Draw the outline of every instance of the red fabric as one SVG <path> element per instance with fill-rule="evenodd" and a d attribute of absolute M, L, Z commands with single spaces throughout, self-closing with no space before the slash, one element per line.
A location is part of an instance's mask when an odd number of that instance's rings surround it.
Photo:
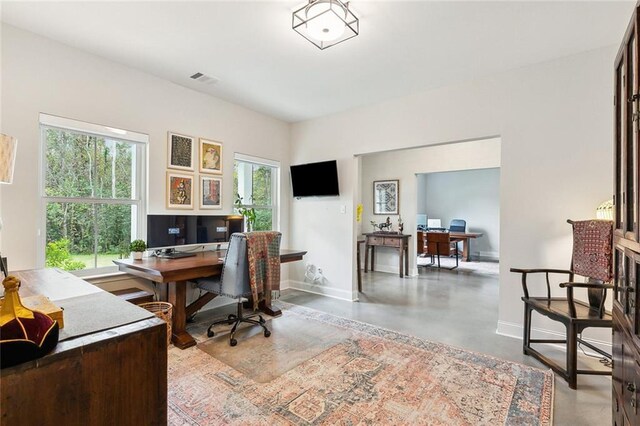
<path fill-rule="evenodd" d="M 576 274 L 608 282 L 612 280 L 613 276 L 612 271 L 612 252 L 613 222 L 606 220 L 589 220 L 585 221 L 578 221 L 573 223 L 573 270 Z"/>
<path fill-rule="evenodd" d="M 264 299 L 264 295 L 271 291 L 280 289 L 280 239 L 281 235 L 279 232 L 265 231 L 245 233 L 247 240 L 247 248 L 250 284 L 252 292 L 253 302 L 253 309 L 257 310 L 259 302 Z"/>
<path fill-rule="evenodd" d="M 0 340 L 16 340 L 21 339 L 31 341 L 37 345 L 40 346 L 54 322 L 50 317 L 42 313 L 34 311 L 34 318 L 16 318 L 10 321 L 0 328 Z"/>

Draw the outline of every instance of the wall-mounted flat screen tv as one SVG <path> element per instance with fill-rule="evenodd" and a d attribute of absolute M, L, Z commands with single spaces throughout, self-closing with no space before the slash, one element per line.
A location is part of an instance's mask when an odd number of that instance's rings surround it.
<path fill-rule="evenodd" d="M 331 161 L 327 161 L 290 166 L 292 187 L 293 189 L 293 196 L 297 198 L 301 197 L 322 196 L 339 196 L 339 191 L 337 165 L 336 159 Z"/>

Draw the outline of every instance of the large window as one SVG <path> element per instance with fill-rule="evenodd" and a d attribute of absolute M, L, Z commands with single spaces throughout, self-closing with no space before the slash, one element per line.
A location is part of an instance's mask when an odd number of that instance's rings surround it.
<path fill-rule="evenodd" d="M 239 196 L 241 200 L 241 207 L 248 208 L 253 208 L 256 214 L 256 220 L 253 230 L 278 230 L 278 186 L 280 166 L 278 162 L 239 154 L 235 154 L 234 175 L 234 200 Z"/>
<path fill-rule="evenodd" d="M 130 240 L 144 237 L 141 233 L 143 227 L 146 151 L 147 135 L 41 114 L 40 119 L 41 128 L 43 173 L 42 186 L 44 240 L 42 249 L 45 266 L 77 271 L 82 270 L 84 274 L 105 272 L 116 269 L 111 260 L 128 256 Z"/>

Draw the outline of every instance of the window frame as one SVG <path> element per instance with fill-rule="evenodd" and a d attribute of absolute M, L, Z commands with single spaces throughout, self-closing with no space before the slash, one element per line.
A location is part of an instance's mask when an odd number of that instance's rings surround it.
<path fill-rule="evenodd" d="M 146 134 L 56 116 L 43 113 L 39 114 L 40 141 L 39 169 L 40 173 L 39 182 L 39 193 L 40 203 L 37 260 L 38 267 L 45 267 L 46 260 L 47 212 L 47 203 L 56 202 L 101 205 L 129 205 L 136 209 L 136 222 L 132 224 L 131 239 L 146 239 L 146 219 L 148 187 L 147 182 L 147 171 L 148 163 L 147 150 L 150 137 Z M 132 177 L 135 181 L 133 188 L 133 197 L 127 199 L 91 197 L 54 197 L 46 195 L 47 157 L 46 131 L 51 129 L 65 131 L 128 143 L 134 145 L 136 158 Z M 77 276 L 86 277 L 114 273 L 118 271 L 117 265 L 104 267 L 88 268 L 71 272 Z M 94 235 L 97 236 L 94 226 Z"/>
<path fill-rule="evenodd" d="M 241 206 L 246 208 L 265 209 L 271 209 L 272 213 L 272 230 L 276 231 L 280 231 L 280 220 L 281 196 L 280 191 L 281 163 L 278 161 L 234 152 L 234 171 L 237 162 L 247 163 L 249 164 L 269 167 L 273 170 L 271 182 L 271 205 L 253 204 L 242 204 Z M 233 198 L 235 203 L 236 195 L 239 192 L 234 183 L 234 189 Z M 233 205 L 234 211 L 236 210 L 235 204 Z"/>

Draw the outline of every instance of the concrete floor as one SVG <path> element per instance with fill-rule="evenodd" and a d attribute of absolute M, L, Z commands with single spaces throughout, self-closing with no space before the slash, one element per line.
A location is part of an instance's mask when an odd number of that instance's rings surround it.
<path fill-rule="evenodd" d="M 422 268 L 419 276 L 401 279 L 396 275 L 378 272 L 363 274 L 363 292 L 360 297 L 360 302 L 353 303 L 295 290 L 284 290 L 280 300 L 380 326 L 426 339 L 445 343 L 458 347 L 541 368 L 547 368 L 535 360 L 522 354 L 522 340 L 495 334 L 498 316 L 498 276 Z M 555 377 L 554 425 L 611 425 L 611 377 L 579 375 L 578 380 L 578 391 L 570 390 L 565 381 Z M 564 352 L 551 348 L 542 352 L 561 361 L 564 357 Z M 582 356 L 581 362 L 591 365 L 598 365 L 592 359 Z M 523 303 L 519 300 L 513 303 Z"/>

